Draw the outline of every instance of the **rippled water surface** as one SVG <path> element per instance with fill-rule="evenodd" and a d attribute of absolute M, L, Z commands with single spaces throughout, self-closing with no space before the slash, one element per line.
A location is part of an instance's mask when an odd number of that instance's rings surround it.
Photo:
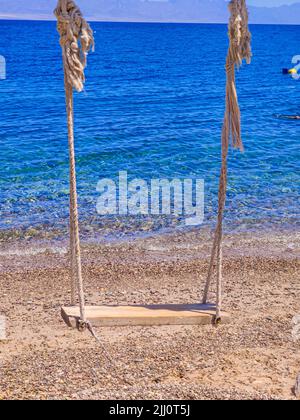
<path fill-rule="evenodd" d="M 127 170 L 130 178 L 185 177 L 204 178 L 206 186 L 205 210 L 207 224 L 211 223 L 217 201 L 217 191 L 220 160 L 220 132 L 224 109 L 224 63 L 227 46 L 227 27 L 222 25 L 94 23 L 97 51 L 90 56 L 85 93 L 76 96 L 76 141 L 81 221 L 87 227 L 97 228 L 108 226 L 117 229 L 146 230 L 158 229 L 166 224 L 163 220 L 147 221 L 146 229 L 141 220 L 134 219 L 118 221 L 98 217 L 95 210 L 97 197 L 96 186 L 99 179 L 105 177 L 116 178 L 119 170 Z M 0 230 L 28 228 L 32 226 L 47 228 L 64 228 L 68 222 L 68 159 L 61 54 L 54 22 L 28 22 L 0 21 L 0 54 L 7 59 L 7 79 L 0 82 Z M 299 222 L 300 153 L 299 148 L 300 121 L 280 119 L 275 116 L 282 114 L 300 115 L 300 82 L 280 73 L 283 67 L 289 67 L 293 56 L 300 53 L 300 26 L 252 26 L 254 59 L 251 66 L 243 66 L 237 77 L 243 127 L 243 137 L 246 150 L 244 154 L 234 151 L 230 153 L 229 191 L 226 219 L 229 228 L 247 229 L 268 226 L 295 227 Z"/>

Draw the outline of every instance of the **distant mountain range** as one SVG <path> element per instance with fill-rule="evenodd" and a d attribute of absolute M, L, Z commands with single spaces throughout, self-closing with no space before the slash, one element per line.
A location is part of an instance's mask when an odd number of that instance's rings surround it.
<path fill-rule="evenodd" d="M 149 22 L 153 21 L 166 22 L 202 22 L 223 23 L 227 21 L 228 17 L 227 5 L 225 0 L 76 0 L 87 17 L 92 20 L 123 21 L 144 21 Z M 56 0 L 0 0 L 0 18 L 33 19 L 53 19 L 53 10 L 56 4 Z M 257 7 L 249 6 L 250 18 L 250 23 L 263 23 L 300 24 L 300 3 L 296 3 L 291 5 L 276 7 Z"/>

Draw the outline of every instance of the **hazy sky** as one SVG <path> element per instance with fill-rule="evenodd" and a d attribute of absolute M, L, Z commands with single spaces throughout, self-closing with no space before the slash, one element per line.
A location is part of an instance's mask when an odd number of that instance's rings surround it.
<path fill-rule="evenodd" d="M 89 19 L 127 21 L 149 21 L 180 22 L 208 22 L 225 23 L 228 19 L 228 11 L 225 3 L 230 0 L 194 0 L 77 0 L 78 3 L 82 10 Z M 247 0 L 250 10 L 250 23 L 271 23 L 300 24 L 300 0 Z M 0 0 L 0 17 L 5 18 L 54 19 L 53 10 L 57 3 L 57 0 Z M 273 6 L 290 5 L 294 3 L 298 3 L 290 7 L 284 7 L 279 10 Z M 262 8 L 262 6 L 272 7 L 270 9 Z"/>
<path fill-rule="evenodd" d="M 250 5 L 261 6 L 278 6 L 286 4 L 291 4 L 296 3 L 299 1 L 297 0 L 248 0 L 248 4 Z"/>
<path fill-rule="evenodd" d="M 291 4 L 299 2 L 299 0 L 247 0 L 247 2 L 249 5 L 262 6 L 268 6 L 272 7 L 273 6 L 277 6 Z M 159 1 L 166 2 L 169 0 L 149 0 L 152 1 Z"/>

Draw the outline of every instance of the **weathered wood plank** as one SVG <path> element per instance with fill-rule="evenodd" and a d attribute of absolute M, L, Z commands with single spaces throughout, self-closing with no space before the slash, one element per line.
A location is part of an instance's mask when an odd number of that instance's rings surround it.
<path fill-rule="evenodd" d="M 190 304 L 176 305 L 166 304 L 168 305 L 124 306 L 90 306 L 86 307 L 86 312 L 87 318 L 93 325 L 102 327 L 107 326 L 140 326 L 163 325 L 202 325 L 211 323 L 215 314 L 215 307 L 212 305 Z M 79 317 L 79 307 L 63 307 L 61 311 L 63 319 L 71 327 L 76 327 Z M 226 323 L 230 322 L 230 316 L 225 311 L 222 315 L 222 322 Z"/>

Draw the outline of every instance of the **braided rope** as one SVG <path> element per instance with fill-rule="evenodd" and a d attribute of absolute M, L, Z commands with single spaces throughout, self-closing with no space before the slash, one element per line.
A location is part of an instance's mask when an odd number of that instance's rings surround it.
<path fill-rule="evenodd" d="M 217 260 L 217 294 L 216 315 L 215 319 L 216 323 L 220 321 L 222 301 L 222 276 L 223 254 L 222 250 L 223 234 L 223 220 L 226 201 L 228 164 L 228 153 L 230 141 L 234 147 L 243 151 L 243 143 L 241 137 L 241 119 L 236 88 L 235 77 L 236 68 L 240 67 L 245 58 L 248 64 L 251 62 L 251 35 L 248 28 L 248 12 L 245 0 L 232 0 L 229 4 L 230 16 L 228 36 L 229 34 L 229 48 L 226 63 L 226 73 L 227 77 L 226 90 L 226 105 L 222 135 L 222 164 L 220 177 L 218 201 L 218 217 L 211 257 L 203 299 L 203 303 L 207 304 L 208 295 L 214 269 L 215 260 Z"/>
<path fill-rule="evenodd" d="M 60 44 L 62 48 L 64 69 L 65 72 L 66 82 L 73 87 L 79 92 L 83 91 L 85 79 L 84 70 L 87 63 L 87 55 L 90 50 L 94 48 L 94 43 L 93 32 L 89 25 L 84 18 L 80 10 L 77 6 L 74 1 L 68 0 L 59 0 L 57 7 L 54 12 L 57 18 L 57 29 L 60 35 Z"/>
<path fill-rule="evenodd" d="M 70 245 L 71 279 L 71 302 L 74 306 L 76 301 L 75 292 L 77 288 L 79 299 L 81 323 L 86 324 L 85 305 L 85 300 L 82 273 L 78 215 L 78 205 L 76 175 L 76 166 L 74 136 L 74 118 L 73 87 L 79 92 L 83 91 L 85 79 L 84 71 L 87 61 L 87 54 L 94 45 L 93 33 L 89 25 L 84 19 L 80 10 L 76 5 L 74 1 L 66 0 L 59 0 L 57 7 L 54 12 L 57 18 L 57 29 L 60 35 L 60 44 L 62 48 L 64 71 L 64 78 L 66 97 L 66 103 L 68 130 L 69 156 L 70 164 Z"/>

